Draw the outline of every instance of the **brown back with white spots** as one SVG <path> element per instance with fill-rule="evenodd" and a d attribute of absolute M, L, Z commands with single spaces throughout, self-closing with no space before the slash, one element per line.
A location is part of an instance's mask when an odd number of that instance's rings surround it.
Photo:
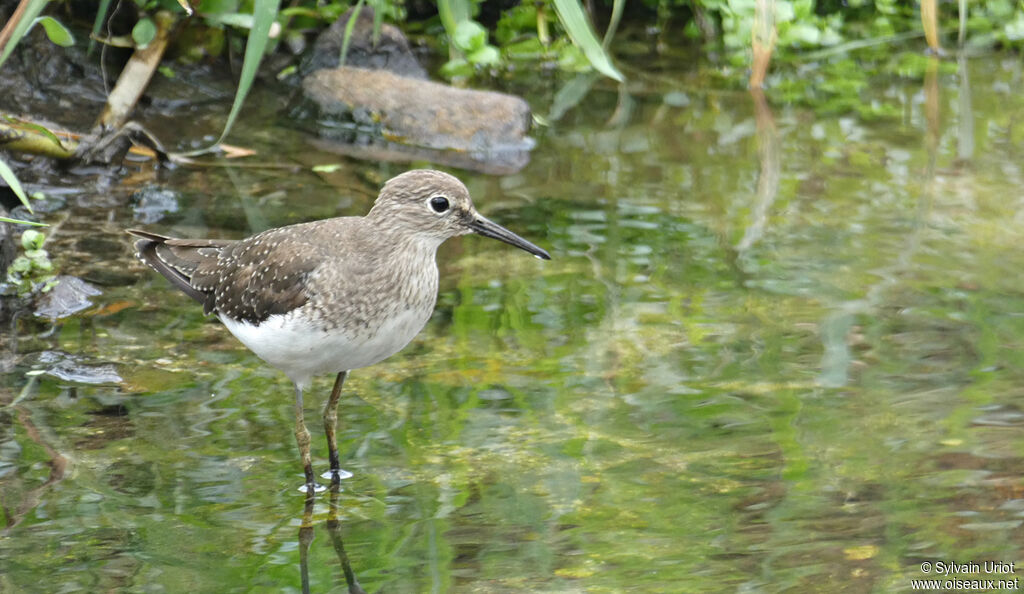
<path fill-rule="evenodd" d="M 204 313 L 216 313 L 257 325 L 271 315 L 285 313 L 306 304 L 308 298 L 304 289 L 306 278 L 319 263 L 315 255 L 304 249 L 301 230 L 286 227 L 271 230 L 240 241 L 196 239 L 176 239 L 132 230 L 134 235 L 142 237 L 136 244 L 140 257 L 184 292 L 204 306 Z"/>

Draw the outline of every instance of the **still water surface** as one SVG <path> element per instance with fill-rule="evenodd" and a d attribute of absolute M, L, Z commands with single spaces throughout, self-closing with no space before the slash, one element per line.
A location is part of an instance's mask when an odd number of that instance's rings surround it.
<path fill-rule="evenodd" d="M 882 80 L 863 96 L 902 115 L 875 119 L 765 103 L 745 92 L 690 84 L 695 75 L 632 68 L 628 97 L 599 80 L 574 105 L 559 88 L 517 89 L 548 122 L 524 171 L 499 178 L 460 171 L 481 212 L 551 251 L 554 260 L 544 263 L 495 241 L 472 237 L 450 241 L 439 252 L 442 283 L 437 312 L 416 342 L 391 360 L 351 374 L 339 413 L 343 463 L 356 476 L 304 514 L 289 385 L 164 280 L 134 261 L 123 228 L 137 225 L 172 235 L 240 237 L 272 226 L 367 211 L 381 182 L 408 166 L 343 161 L 339 171 L 314 173 L 309 166 L 339 161 L 255 107 L 235 141 L 293 169 L 223 168 L 137 173 L 115 188 L 82 186 L 62 196 L 64 221 L 50 246 L 63 270 L 102 285 L 95 307 L 43 335 L 48 326 L 23 323 L 0 386 L 0 493 L 7 529 L 0 533 L 0 592 L 300 592 L 303 560 L 312 592 L 346 591 L 345 566 L 368 592 L 528 592 L 907 591 L 925 562 L 1024 562 L 1024 278 L 1024 153 L 1024 99 L 1019 58 L 986 57 L 941 70 L 933 81 L 914 76 Z M 318 408 L 331 385 L 322 377 L 307 400 L 318 468 L 327 468 Z M 54 372 L 60 361 L 100 383 Z"/>

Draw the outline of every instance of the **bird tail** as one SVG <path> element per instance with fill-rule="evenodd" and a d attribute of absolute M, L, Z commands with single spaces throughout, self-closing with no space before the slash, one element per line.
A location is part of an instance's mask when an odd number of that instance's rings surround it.
<path fill-rule="evenodd" d="M 211 258 L 215 261 L 221 249 L 234 242 L 227 240 L 201 239 L 197 240 L 173 238 L 137 229 L 127 229 L 127 233 L 139 239 L 135 243 L 137 254 L 140 259 L 170 281 L 176 287 L 196 301 L 204 305 L 204 312 L 209 313 L 213 310 L 214 302 L 213 288 L 197 287 L 192 282 L 192 277 L 201 264 L 208 263 Z"/>

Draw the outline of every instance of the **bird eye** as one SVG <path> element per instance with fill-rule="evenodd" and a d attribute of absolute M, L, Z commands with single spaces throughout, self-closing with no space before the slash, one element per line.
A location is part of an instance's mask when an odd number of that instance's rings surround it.
<path fill-rule="evenodd" d="M 443 196 L 434 196 L 429 201 L 430 207 L 437 213 L 442 213 L 448 210 L 450 206 L 448 199 Z"/>

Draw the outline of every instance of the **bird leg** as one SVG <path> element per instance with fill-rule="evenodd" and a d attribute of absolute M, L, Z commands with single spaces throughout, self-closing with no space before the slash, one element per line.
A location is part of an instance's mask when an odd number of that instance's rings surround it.
<path fill-rule="evenodd" d="M 328 472 L 323 474 L 322 478 L 330 478 L 334 484 L 342 479 L 352 477 L 351 473 L 341 470 L 336 437 L 337 409 L 347 371 L 343 371 L 338 373 L 331 395 L 325 405 L 323 413 L 323 421 L 328 444 L 330 468 Z"/>
<path fill-rule="evenodd" d="M 301 459 L 303 464 L 305 477 L 305 492 L 309 495 L 313 494 L 316 490 L 317 485 L 314 479 L 312 467 L 310 448 L 310 434 L 306 427 L 304 422 L 303 401 L 302 389 L 296 384 L 295 389 L 295 435 L 299 447 Z"/>
<path fill-rule="evenodd" d="M 337 408 L 347 371 L 343 371 L 338 374 L 329 398 L 325 405 L 323 413 L 323 420 L 328 444 L 330 468 L 332 472 L 339 470 L 340 464 L 336 438 Z"/>

